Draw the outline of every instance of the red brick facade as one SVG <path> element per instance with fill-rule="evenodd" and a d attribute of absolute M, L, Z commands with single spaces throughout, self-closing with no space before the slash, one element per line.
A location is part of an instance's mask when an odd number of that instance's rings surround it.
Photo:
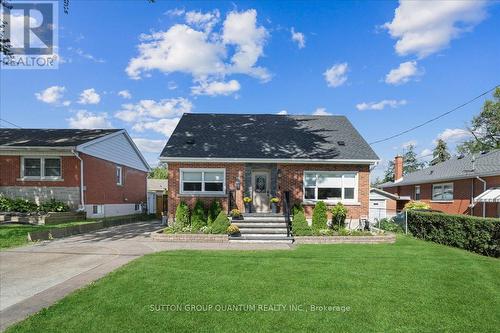
<path fill-rule="evenodd" d="M 348 218 L 358 219 L 362 214 L 368 216 L 369 198 L 369 165 L 343 165 L 321 164 L 279 164 L 278 162 L 277 167 L 280 172 L 277 181 L 277 196 L 281 197 L 283 191 L 290 191 L 292 196 L 291 200 L 292 204 L 297 203 L 302 203 L 303 199 L 303 174 L 305 170 L 314 171 L 358 171 L 358 198 L 359 204 L 355 205 L 346 205 L 349 211 Z M 199 197 L 207 207 L 214 198 L 220 200 L 226 211 L 228 200 L 227 196 L 208 196 L 180 195 L 180 168 L 226 168 L 226 193 L 230 190 L 235 190 L 236 202 L 237 208 L 244 212 L 243 198 L 245 191 L 245 164 L 241 163 L 184 163 L 172 162 L 168 164 L 169 179 L 168 186 L 168 210 L 169 218 L 174 217 L 177 206 L 182 200 L 192 207 Z M 304 205 L 305 211 L 308 216 L 312 216 L 312 211 L 313 205 Z M 236 191 L 236 178 L 239 178 L 241 183 L 240 189 Z"/>
<path fill-rule="evenodd" d="M 472 203 L 472 198 L 477 196 L 483 192 L 484 186 L 482 182 L 474 178 L 464 179 L 452 181 L 441 181 L 433 184 L 448 183 L 453 183 L 453 200 L 441 202 L 432 200 L 432 183 L 400 186 L 384 188 L 385 191 L 402 196 L 409 196 L 413 201 L 415 198 L 415 186 L 420 185 L 420 200 L 428 203 L 432 209 L 439 210 L 451 214 L 465 214 L 479 216 L 483 216 L 482 203 L 477 203 L 472 209 L 468 206 Z M 498 203 L 486 203 L 486 217 L 498 217 Z M 487 183 L 486 189 L 500 186 L 500 176 L 494 176 L 492 177 L 482 177 Z"/>

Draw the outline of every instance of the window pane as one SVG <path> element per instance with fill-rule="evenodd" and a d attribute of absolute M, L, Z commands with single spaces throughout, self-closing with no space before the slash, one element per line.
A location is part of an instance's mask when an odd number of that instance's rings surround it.
<path fill-rule="evenodd" d="M 346 187 L 356 187 L 356 174 L 350 173 L 343 175 L 343 186 Z"/>
<path fill-rule="evenodd" d="M 25 159 L 24 160 L 24 176 L 33 176 L 40 177 L 41 175 L 41 159 L 27 158 Z"/>
<path fill-rule="evenodd" d="M 315 188 L 305 188 L 305 199 L 315 199 Z"/>
<path fill-rule="evenodd" d="M 354 199 L 354 188 L 344 188 L 344 199 Z"/>
<path fill-rule="evenodd" d="M 223 190 L 223 183 L 205 183 L 205 191 L 216 192 L 222 192 Z"/>
<path fill-rule="evenodd" d="M 57 177 L 61 176 L 61 170 L 60 159 L 45 159 L 45 176 L 48 177 Z"/>
<path fill-rule="evenodd" d="M 433 200 L 438 200 L 442 199 L 442 186 L 434 186 L 433 189 L 433 195 L 432 193 Z"/>
<path fill-rule="evenodd" d="M 453 198 L 453 187 L 450 185 L 445 185 L 443 191 L 443 200 L 452 200 Z"/>
<path fill-rule="evenodd" d="M 341 197 L 341 188 L 318 188 L 318 199 L 340 199 Z"/>
<path fill-rule="evenodd" d="M 224 173 L 222 172 L 205 172 L 205 181 L 215 181 L 222 182 L 224 177 Z"/>
<path fill-rule="evenodd" d="M 201 182 L 197 182 L 195 183 L 183 183 L 183 191 L 189 192 L 190 191 L 200 191 L 202 190 L 202 186 Z"/>
<path fill-rule="evenodd" d="M 305 173 L 304 180 L 305 187 L 306 186 L 312 186 L 312 187 L 316 186 L 316 175 L 313 173 Z"/>
<path fill-rule="evenodd" d="M 338 188 L 342 187 L 342 175 L 338 174 L 318 174 L 317 179 L 317 186 L 319 187 Z"/>
<path fill-rule="evenodd" d="M 183 180 L 186 181 L 201 181 L 202 179 L 202 172 L 190 172 L 184 171 L 183 174 Z"/>

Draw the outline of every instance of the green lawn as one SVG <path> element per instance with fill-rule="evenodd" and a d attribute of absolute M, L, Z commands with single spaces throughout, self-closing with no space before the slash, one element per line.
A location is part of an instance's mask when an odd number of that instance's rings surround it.
<path fill-rule="evenodd" d="M 307 332 L 496 332 L 500 326 L 500 261 L 461 250 L 400 236 L 396 244 L 370 245 L 303 245 L 292 251 L 181 251 L 152 254 L 132 262 L 88 287 L 73 294 L 51 307 L 11 328 L 8 332 L 91 332 L 95 331 L 134 332 L 164 331 L 169 332 L 282 332 Z M 181 311 L 151 311 L 151 305 L 171 305 L 199 304 L 216 306 L 245 304 L 268 305 L 276 304 L 302 305 L 304 310 L 310 310 L 311 305 L 334 305 L 351 307 L 348 312 L 316 311 L 248 311 L 239 312 L 209 311 L 203 312 Z"/>

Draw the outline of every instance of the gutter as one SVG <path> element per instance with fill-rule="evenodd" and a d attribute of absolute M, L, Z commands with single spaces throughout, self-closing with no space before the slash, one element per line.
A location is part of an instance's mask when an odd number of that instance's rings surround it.
<path fill-rule="evenodd" d="M 83 167 L 83 160 L 75 150 L 73 150 L 71 151 L 76 158 L 80 160 L 80 198 L 81 210 L 85 211 L 84 192 L 84 185 L 83 174 L 84 176 Z"/>
<path fill-rule="evenodd" d="M 290 164 L 297 163 L 304 164 L 302 163 L 311 164 L 363 164 L 372 165 L 379 162 L 381 160 L 373 159 L 374 160 L 366 159 L 305 159 L 301 158 L 293 159 L 285 159 L 263 158 L 224 158 L 202 157 L 161 157 L 158 159 L 162 162 L 213 162 L 236 163 L 277 163 Z"/>
<path fill-rule="evenodd" d="M 483 179 L 478 176 L 476 176 L 476 180 L 477 179 L 483 183 L 483 194 L 486 191 L 487 187 L 487 182 Z M 482 212 L 483 214 L 483 218 L 486 217 L 486 211 L 485 213 L 486 204 L 487 203 L 483 202 Z M 473 194 L 474 196 L 474 193 Z"/>

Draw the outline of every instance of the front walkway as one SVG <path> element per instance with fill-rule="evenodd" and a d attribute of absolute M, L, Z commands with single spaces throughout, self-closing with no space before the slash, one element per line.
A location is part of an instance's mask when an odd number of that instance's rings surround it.
<path fill-rule="evenodd" d="M 198 250 L 247 250 L 270 249 L 290 249 L 290 245 L 282 244 L 254 244 L 208 243 L 158 242 L 152 240 L 148 234 L 161 228 L 158 221 L 149 221 L 118 226 L 86 234 L 26 246 L 0 252 L 0 330 L 4 330 L 8 326 L 50 305 L 72 292 L 102 277 L 110 272 L 134 259 L 149 253 L 160 251 L 185 249 Z"/>

